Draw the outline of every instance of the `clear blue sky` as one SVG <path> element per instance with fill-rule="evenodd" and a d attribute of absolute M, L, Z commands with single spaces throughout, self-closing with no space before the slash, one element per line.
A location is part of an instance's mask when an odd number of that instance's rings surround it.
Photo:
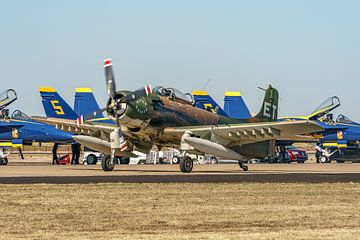
<path fill-rule="evenodd" d="M 338 95 L 343 103 L 339 111 L 360 122 L 359 102 L 360 58 L 360 1 L 233 1 L 155 1 L 38 1 L 1 1 L 0 28 L 0 73 L 1 89 L 13 88 L 19 93 L 19 99 L 15 106 L 32 115 L 44 115 L 37 90 L 39 86 L 53 86 L 73 105 L 73 90 L 77 87 L 92 87 L 100 103 L 105 104 L 106 95 L 102 62 L 107 56 L 113 59 L 118 88 L 135 89 L 147 84 L 171 86 L 187 91 L 202 88 L 207 79 L 212 78 L 206 89 L 221 103 L 225 90 L 240 90 L 252 112 L 258 111 L 263 94 L 257 87 L 265 87 L 270 83 L 280 90 L 280 115 L 290 115 L 307 114 L 329 96 Z"/>

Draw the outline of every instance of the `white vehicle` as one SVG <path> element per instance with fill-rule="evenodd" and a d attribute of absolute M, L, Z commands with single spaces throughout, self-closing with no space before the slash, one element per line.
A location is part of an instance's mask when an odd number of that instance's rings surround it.
<path fill-rule="evenodd" d="M 147 162 L 147 155 L 143 153 L 136 151 L 132 152 L 138 156 L 136 157 L 131 157 L 130 160 L 129 164 L 135 165 L 138 164 L 146 164 Z"/>
<path fill-rule="evenodd" d="M 91 165 L 95 164 L 99 161 L 103 160 L 105 157 L 106 156 L 102 153 L 97 152 L 93 151 L 84 151 L 83 158 L 83 162 L 81 162 L 85 165 Z"/>
<path fill-rule="evenodd" d="M 8 160 L 7 156 L 10 154 L 11 150 L 10 148 L 0 148 L 0 165 L 6 165 L 8 164 Z"/>

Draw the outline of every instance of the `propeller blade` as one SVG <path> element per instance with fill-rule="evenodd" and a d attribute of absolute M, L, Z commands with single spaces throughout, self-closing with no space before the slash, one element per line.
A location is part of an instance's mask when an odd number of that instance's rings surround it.
<path fill-rule="evenodd" d="M 116 94 L 116 88 L 114 76 L 112 68 L 112 60 L 109 58 L 104 60 L 104 67 L 105 71 L 106 83 L 108 95 L 112 98 L 114 98 Z"/>
<path fill-rule="evenodd" d="M 84 122 L 85 121 L 95 118 L 95 116 L 106 111 L 107 109 L 107 107 L 106 107 L 99 109 L 93 112 L 89 113 L 83 117 Z"/>

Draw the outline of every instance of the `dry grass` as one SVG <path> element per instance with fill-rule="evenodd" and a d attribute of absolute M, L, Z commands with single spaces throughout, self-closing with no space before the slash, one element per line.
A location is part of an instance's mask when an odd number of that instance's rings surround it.
<path fill-rule="evenodd" d="M 189 184 L 122 184 L 67 185 L 0 185 L 0 239 L 150 239 L 313 239 L 360 239 L 360 184 Z"/>

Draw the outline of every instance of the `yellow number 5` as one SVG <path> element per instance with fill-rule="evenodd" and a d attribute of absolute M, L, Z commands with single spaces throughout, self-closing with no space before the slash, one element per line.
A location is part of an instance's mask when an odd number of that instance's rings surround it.
<path fill-rule="evenodd" d="M 64 112 L 62 107 L 58 105 L 59 103 L 59 101 L 57 100 L 52 100 L 50 101 L 52 105 L 52 106 L 55 111 L 56 114 L 59 115 L 64 115 Z"/>

